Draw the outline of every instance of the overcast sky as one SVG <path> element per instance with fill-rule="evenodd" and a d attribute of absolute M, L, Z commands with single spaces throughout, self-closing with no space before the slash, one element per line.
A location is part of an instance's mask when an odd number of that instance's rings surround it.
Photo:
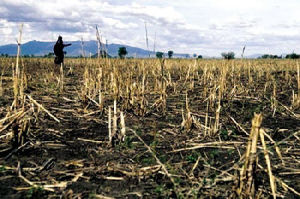
<path fill-rule="evenodd" d="M 124 1 L 110 0 L 0 0 L 0 45 L 12 43 L 16 43 L 19 23 L 24 23 L 24 30 L 23 43 L 31 40 L 48 41 L 55 41 L 58 35 L 62 35 L 65 41 L 72 40 L 80 40 L 82 36 L 84 40 L 95 40 L 95 25 L 98 25 L 104 38 L 110 43 L 126 44 L 146 49 L 144 21 L 148 22 L 149 50 L 153 50 L 154 39 L 156 31 L 156 50 L 163 51 L 171 50 L 182 53 L 194 53 L 212 56 L 219 56 L 222 51 L 234 51 L 237 55 L 241 55 L 242 47 L 246 45 L 246 55 L 261 53 L 270 53 L 277 54 L 295 52 L 300 53 L 300 0 L 294 0 L 187 0 L 128 0 Z"/>

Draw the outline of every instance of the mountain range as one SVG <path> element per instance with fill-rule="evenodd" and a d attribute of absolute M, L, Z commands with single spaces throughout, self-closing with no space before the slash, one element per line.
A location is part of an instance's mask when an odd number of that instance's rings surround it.
<path fill-rule="evenodd" d="M 45 42 L 33 40 L 28 42 L 21 45 L 21 55 L 27 55 L 42 56 L 50 54 L 48 53 L 53 53 L 53 47 L 56 42 Z M 149 51 L 144 49 L 127 45 L 115 44 L 108 44 L 107 47 L 109 56 L 114 57 L 118 57 L 118 51 L 120 47 L 126 47 L 128 53 L 126 57 L 142 58 L 146 58 L 151 57 L 155 57 L 155 53 L 153 51 Z M 82 55 L 81 41 L 68 41 L 67 43 L 72 43 L 72 45 L 64 49 L 69 57 L 77 57 Z M 85 56 L 88 57 L 90 56 L 95 57 L 97 56 L 97 41 L 92 40 L 90 41 L 84 41 L 83 43 Z M 0 46 L 0 54 L 6 54 L 10 56 L 15 56 L 17 53 L 17 44 L 9 44 Z M 193 56 L 189 54 L 178 53 L 174 53 L 173 58 L 188 58 Z M 262 56 L 264 54 L 254 54 L 246 56 L 244 58 L 254 59 Z M 221 56 L 213 57 L 205 56 L 204 54 L 203 58 L 221 58 Z M 164 52 L 165 57 L 167 57 L 167 52 Z M 284 58 L 286 54 L 283 54 Z"/>
<path fill-rule="evenodd" d="M 28 42 L 21 45 L 21 54 L 26 55 L 43 56 L 53 52 L 53 47 L 56 42 L 43 42 L 35 40 Z M 126 45 L 116 44 L 108 44 L 107 47 L 109 55 L 113 57 L 118 56 L 118 51 L 120 47 L 126 47 L 128 53 L 126 57 L 131 57 L 144 58 L 149 56 L 154 57 L 155 55 L 153 51 L 148 51 L 141 48 L 134 47 Z M 68 47 L 64 48 L 68 56 L 76 57 L 82 55 L 81 41 L 70 41 L 64 43 L 72 43 L 72 45 Z M 97 41 L 84 41 L 83 44 L 84 51 L 86 56 L 92 56 L 97 54 Z M 10 56 L 16 55 L 17 51 L 17 44 L 11 44 L 0 46 L 0 54 L 7 54 Z M 190 56 L 187 54 L 178 54 L 174 53 L 174 57 L 184 58 Z"/>

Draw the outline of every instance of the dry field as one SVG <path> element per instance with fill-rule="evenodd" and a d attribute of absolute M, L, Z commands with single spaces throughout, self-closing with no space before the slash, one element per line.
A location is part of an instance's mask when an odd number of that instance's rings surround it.
<path fill-rule="evenodd" d="M 298 62 L 293 60 L 168 60 L 148 59 L 144 60 L 132 59 L 66 59 L 64 69 L 53 65 L 53 60 L 40 58 L 20 59 L 16 65 L 16 58 L 0 58 L 0 198 L 300 198 L 300 83 Z"/>

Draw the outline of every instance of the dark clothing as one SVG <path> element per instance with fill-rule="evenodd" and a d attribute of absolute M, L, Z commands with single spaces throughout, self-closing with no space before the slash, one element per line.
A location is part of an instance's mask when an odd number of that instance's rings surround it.
<path fill-rule="evenodd" d="M 56 57 L 55 56 L 54 62 L 55 64 L 59 64 L 63 63 L 64 59 L 64 53 L 63 51 L 64 47 L 70 46 L 72 44 L 64 44 L 61 37 L 59 37 L 58 40 L 54 46 L 54 53 Z"/>
<path fill-rule="evenodd" d="M 63 63 L 64 60 L 64 56 L 56 56 L 54 60 L 54 63 L 60 65 L 62 63 Z"/>

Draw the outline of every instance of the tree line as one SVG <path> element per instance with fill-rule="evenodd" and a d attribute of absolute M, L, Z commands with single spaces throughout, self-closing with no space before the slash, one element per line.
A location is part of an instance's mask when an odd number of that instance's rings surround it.
<path fill-rule="evenodd" d="M 286 56 L 280 55 L 281 56 L 269 54 L 265 54 L 257 58 L 262 59 L 300 59 L 300 54 L 297 54 L 293 52 L 293 53 L 285 55 Z M 166 54 L 162 52 L 159 51 L 155 53 L 156 58 L 163 58 L 167 55 L 167 57 L 171 59 L 173 57 L 174 53 L 174 51 L 170 50 Z M 235 53 L 231 51 L 229 52 L 225 52 L 221 53 L 222 58 L 226 59 L 227 60 L 235 59 Z M 118 50 L 118 55 L 121 59 L 125 58 L 128 53 L 126 47 L 120 47 Z M 46 54 L 43 56 L 36 56 L 32 54 L 30 55 L 24 55 L 22 56 L 26 58 L 35 57 L 41 57 L 50 58 L 54 57 L 54 53 L 50 52 L 51 53 Z M 203 58 L 202 55 L 193 54 L 193 57 L 198 59 L 202 59 Z M 8 54 L 1 53 L 0 56 L 1 57 L 13 57 Z M 68 53 L 64 52 L 66 56 L 66 54 Z"/>

